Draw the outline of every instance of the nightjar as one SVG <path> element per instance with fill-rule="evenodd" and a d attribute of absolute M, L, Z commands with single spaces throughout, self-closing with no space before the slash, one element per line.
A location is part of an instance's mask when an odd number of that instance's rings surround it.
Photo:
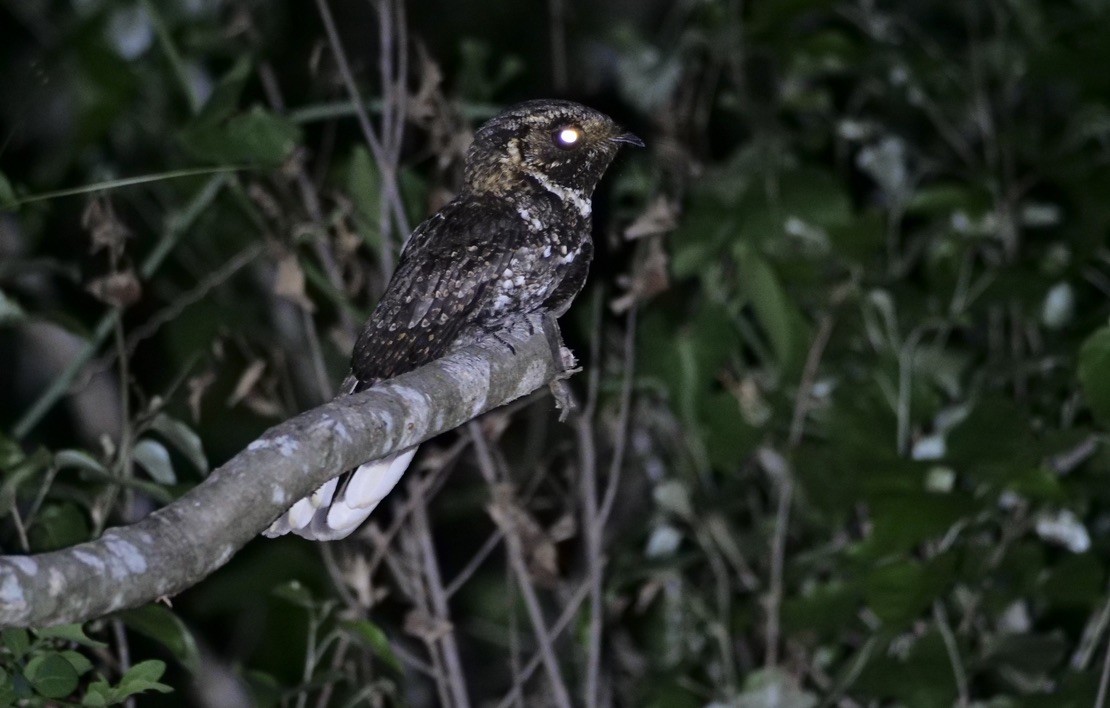
<path fill-rule="evenodd" d="M 621 144 L 644 145 L 638 137 L 625 132 L 606 115 L 574 102 L 538 99 L 513 106 L 480 126 L 466 155 L 463 187 L 456 198 L 416 228 L 405 245 L 395 273 L 356 342 L 349 374 L 339 395 L 351 394 L 416 368 L 499 329 L 508 320 L 534 313 L 562 316 L 585 283 L 593 248 L 590 236 L 591 195 Z M 396 484 L 417 451 L 415 447 L 343 473 L 291 507 L 264 533 L 270 537 L 292 532 L 308 539 L 335 540 L 351 534 Z"/>

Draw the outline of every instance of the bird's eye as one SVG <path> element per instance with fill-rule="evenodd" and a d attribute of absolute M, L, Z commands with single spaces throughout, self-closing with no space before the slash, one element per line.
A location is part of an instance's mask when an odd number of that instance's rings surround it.
<path fill-rule="evenodd" d="M 571 125 L 558 128 L 553 134 L 553 141 L 556 146 L 563 149 L 571 149 L 577 146 L 581 142 L 583 135 L 582 130 L 576 126 Z"/>

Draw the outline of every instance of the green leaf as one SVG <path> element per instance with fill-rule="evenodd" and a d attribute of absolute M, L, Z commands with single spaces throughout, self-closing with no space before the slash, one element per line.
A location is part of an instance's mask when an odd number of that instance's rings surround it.
<path fill-rule="evenodd" d="M 214 125 L 230 117 L 237 109 L 242 91 L 251 74 L 252 64 L 246 55 L 241 55 L 234 66 L 219 80 L 202 109 L 196 118 L 195 123 L 199 125 Z"/>
<path fill-rule="evenodd" d="M 342 626 L 355 638 L 363 642 L 380 658 L 396 671 L 400 672 L 402 668 L 399 661 L 393 652 L 387 636 L 376 624 L 366 620 L 361 620 L 350 622 L 343 622 Z"/>
<path fill-rule="evenodd" d="M 985 639 L 986 648 L 984 661 L 992 665 L 1002 664 L 1011 667 L 1024 675 L 1034 675 L 1047 672 L 1057 667 L 1068 651 L 1068 643 L 1064 639 L 1061 631 L 1048 635 L 1027 634 L 1023 635 L 1001 635 Z"/>
<path fill-rule="evenodd" d="M 65 650 L 60 653 L 73 667 L 79 676 L 91 671 L 93 667 L 92 663 L 86 656 L 75 650 Z"/>
<path fill-rule="evenodd" d="M 929 631 L 912 643 L 906 651 L 875 652 L 852 687 L 852 693 L 865 697 L 878 697 L 899 699 L 892 704 L 914 708 L 955 705 L 956 689 L 951 660 L 944 641 L 937 631 Z M 865 705 L 887 704 L 891 701 L 864 701 Z"/>
<path fill-rule="evenodd" d="M 1051 568 L 1042 568 L 1040 573 L 1048 575 L 1043 581 L 1043 591 L 1046 598 L 1054 607 L 1062 609 L 1074 609 L 1078 611 L 1088 611 L 1098 602 L 1103 594 L 1106 583 L 1106 570 L 1095 553 L 1084 553 L 1065 557 Z"/>
<path fill-rule="evenodd" d="M 22 629 L 5 629 L 0 632 L 4 646 L 12 653 L 13 657 L 17 660 L 21 659 L 27 652 L 30 647 L 30 637 L 27 631 Z"/>
<path fill-rule="evenodd" d="M 306 609 L 312 610 L 316 608 L 316 603 L 311 593 L 303 584 L 296 580 L 291 580 L 274 587 L 270 592 L 275 596 Z"/>
<path fill-rule="evenodd" d="M 1079 352 L 1078 377 L 1087 402 L 1095 416 L 1104 424 L 1110 423 L 1110 327 L 1102 327 L 1085 340 Z"/>
<path fill-rule="evenodd" d="M 35 518 L 35 522 L 27 532 L 33 551 L 40 552 L 60 549 L 88 540 L 89 528 L 85 514 L 74 503 L 64 502 L 45 505 Z"/>
<path fill-rule="evenodd" d="M 277 166 L 290 155 L 301 138 L 300 127 L 284 118 L 268 112 L 256 105 L 248 112 L 237 115 L 218 125 L 196 125 L 185 130 L 181 135 L 182 146 L 190 153 L 201 160 L 223 164 L 255 164 L 263 166 Z"/>
<path fill-rule="evenodd" d="M 7 471 L 24 461 L 26 457 L 19 443 L 12 439 L 0 433 L 0 471 Z"/>
<path fill-rule="evenodd" d="M 154 440 L 148 438 L 140 440 L 134 447 L 132 454 L 137 463 L 144 468 L 153 480 L 164 485 L 171 485 L 177 482 L 168 451 L 162 444 Z"/>
<path fill-rule="evenodd" d="M 16 301 L 6 296 L 4 292 L 0 290 L 0 326 L 17 323 L 22 321 L 26 318 L 26 314 Z"/>
<path fill-rule="evenodd" d="M 60 653 L 52 652 L 36 656 L 27 663 L 23 673 L 37 693 L 44 697 L 57 699 L 65 697 L 72 693 L 77 688 L 79 677 L 73 665 Z"/>
<path fill-rule="evenodd" d="M 746 293 L 760 324 L 767 333 L 779 363 L 784 368 L 791 368 L 797 345 L 797 334 L 793 310 L 784 290 L 769 263 L 763 258 L 749 249 L 744 249 L 743 253 L 739 254 L 741 277 Z"/>
<path fill-rule="evenodd" d="M 728 472 L 738 469 L 743 460 L 750 456 L 761 440 L 760 431 L 745 421 L 739 410 L 740 404 L 731 392 L 718 392 L 708 396 L 703 402 L 699 415 L 710 463 L 716 468 L 724 472 Z"/>
<path fill-rule="evenodd" d="M 164 662 L 156 660 L 147 660 L 133 666 L 121 679 L 117 686 L 113 687 L 103 678 L 89 685 L 81 705 L 97 707 L 120 703 L 133 695 L 147 691 L 156 691 L 162 693 L 168 693 L 173 691 L 172 687 L 158 682 L 165 670 Z"/>
<path fill-rule="evenodd" d="M 107 469 L 98 460 L 82 450 L 70 449 L 58 451 L 54 457 L 54 465 L 60 469 L 69 468 L 74 468 L 92 471 L 102 474 L 107 474 Z"/>
<path fill-rule="evenodd" d="M 243 676 L 249 688 L 253 705 L 263 707 L 279 706 L 285 693 L 283 685 L 273 675 L 257 670 L 247 670 L 243 671 Z"/>
<path fill-rule="evenodd" d="M 955 570 L 955 557 L 951 555 L 942 555 L 924 563 L 907 560 L 899 560 L 873 569 L 866 577 L 863 584 L 865 600 L 875 614 L 892 628 L 897 629 L 916 618 L 951 581 Z"/>
<path fill-rule="evenodd" d="M 17 201 L 16 195 L 8 178 L 0 171 L 0 208 L 12 208 Z"/>
<path fill-rule="evenodd" d="M 1 666 L 0 669 L 0 708 L 7 708 L 15 703 L 17 697 L 13 679 Z"/>
<path fill-rule="evenodd" d="M 195 674 L 199 669 L 199 652 L 194 637 L 181 619 L 166 607 L 156 604 L 149 604 L 142 607 L 118 613 L 120 618 L 128 628 L 141 634 L 167 647 L 183 666 Z"/>
<path fill-rule="evenodd" d="M 380 239 L 379 231 L 381 188 L 381 176 L 376 164 L 365 148 L 360 145 L 352 150 L 347 172 L 347 188 L 355 204 L 357 224 L 364 238 L 372 250 L 377 250 Z"/>
<path fill-rule="evenodd" d="M 166 438 L 177 450 L 183 454 L 202 476 L 208 474 L 209 466 L 200 437 L 189 425 L 165 414 L 159 414 L 151 423 L 151 427 Z"/>
<path fill-rule="evenodd" d="M 159 683 L 159 679 L 164 675 L 166 667 L 165 663 L 159 660 L 146 660 L 131 667 L 120 680 L 119 687 L 125 693 L 125 697 L 146 690 L 155 690 L 163 693 L 172 692 L 172 687 Z"/>
<path fill-rule="evenodd" d="M 4 445 L 4 450 L 0 454 L 12 463 L 0 467 L 3 471 L 2 475 L 3 481 L 0 485 L 0 517 L 9 513 L 15 500 L 18 490 L 23 484 L 33 478 L 50 465 L 51 457 L 47 450 L 41 449 L 27 457 L 22 457 L 22 452 L 17 445 L 14 450 Z"/>
<path fill-rule="evenodd" d="M 970 497 L 960 494 L 940 494 L 922 491 L 918 492 L 885 494 L 871 502 L 871 516 L 874 526 L 872 536 L 865 545 L 867 551 L 877 556 L 908 550 L 920 543 L 944 534 L 958 521 L 974 513 L 979 508 Z"/>
<path fill-rule="evenodd" d="M 89 685 L 80 705 L 92 708 L 100 708 L 106 706 L 115 701 L 115 692 L 110 685 L 105 679 L 101 678 Z"/>
<path fill-rule="evenodd" d="M 833 581 L 806 590 L 802 596 L 787 597 L 783 602 L 783 624 L 789 629 L 800 632 L 818 632 L 831 636 L 843 631 L 851 624 L 859 609 L 859 592 L 839 581 Z"/>
<path fill-rule="evenodd" d="M 852 215 L 850 199 L 843 182 L 827 172 L 817 169 L 805 168 L 782 175 L 780 179 L 778 205 L 784 220 L 794 217 L 816 226 L 825 227 L 840 225 L 848 222 Z"/>
<path fill-rule="evenodd" d="M 40 638 L 51 639 L 58 639 L 75 643 L 92 648 L 107 648 L 107 644 L 90 638 L 85 634 L 82 624 L 71 624 L 61 625 L 35 630 L 35 634 Z"/>
<path fill-rule="evenodd" d="M 907 214 L 917 215 L 945 216 L 955 211 L 962 211 L 970 216 L 977 217 L 986 212 L 992 205 L 990 194 L 978 188 L 964 183 L 949 182 L 923 186 L 915 190 L 906 207 Z"/>

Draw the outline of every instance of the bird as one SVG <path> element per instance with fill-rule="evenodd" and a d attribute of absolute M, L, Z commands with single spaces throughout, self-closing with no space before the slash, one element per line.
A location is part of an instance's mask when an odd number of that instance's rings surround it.
<path fill-rule="evenodd" d="M 592 194 L 621 145 L 645 146 L 642 140 L 601 112 L 572 101 L 530 100 L 507 108 L 479 127 L 465 155 L 461 188 L 455 198 L 418 226 L 405 243 L 395 272 L 355 342 L 349 374 L 340 386 L 340 396 L 354 393 L 427 364 L 452 350 L 491 335 L 511 320 L 535 314 L 554 319 L 564 314 L 584 285 L 593 253 L 591 226 Z M 400 479 L 416 452 L 415 446 L 342 473 L 290 507 L 264 532 L 274 538 L 290 532 L 313 541 L 341 540 L 357 529 Z"/>

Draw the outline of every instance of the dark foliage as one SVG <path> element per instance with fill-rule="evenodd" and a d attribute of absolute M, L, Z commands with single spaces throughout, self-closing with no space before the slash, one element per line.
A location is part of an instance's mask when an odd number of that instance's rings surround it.
<path fill-rule="evenodd" d="M 190 487 L 269 425 L 328 398 L 343 375 L 354 334 L 380 292 L 402 237 L 457 187 L 461 152 L 474 124 L 522 97 L 572 97 L 606 111 L 646 139 L 650 150 L 620 159 L 595 200 L 598 261 L 563 329 L 586 368 L 572 381 L 583 415 L 560 425 L 548 395 L 496 413 L 425 448 L 408 478 L 355 542 L 330 546 L 259 539 L 208 580 L 164 604 L 52 631 L 2 631 L 0 705 L 61 699 L 103 706 L 137 694 L 157 705 L 427 705 L 481 702 L 672 706 L 1103 706 L 1108 686 L 1110 501 L 1105 425 L 1110 421 L 1110 7 L 1095 0 L 986 0 L 980 3 L 777 1 L 463 3 L 86 0 L 81 3 L 6 1 L 0 10 L 0 389 L 0 546 L 11 555 L 66 547 L 138 518 Z M 331 11 L 339 34 L 330 37 L 319 8 Z"/>

